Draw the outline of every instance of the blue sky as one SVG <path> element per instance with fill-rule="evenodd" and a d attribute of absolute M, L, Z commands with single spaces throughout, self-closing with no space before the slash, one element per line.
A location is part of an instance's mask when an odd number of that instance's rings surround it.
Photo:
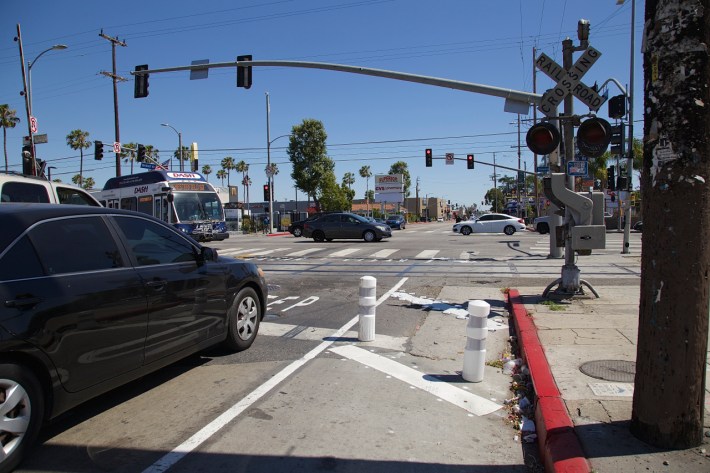
<path fill-rule="evenodd" d="M 160 123 L 168 123 L 181 132 L 184 145 L 198 142 L 200 167 L 208 163 L 212 168 L 211 182 L 225 155 L 249 163 L 253 201 L 266 181 L 266 92 L 271 96 L 270 130 L 272 139 L 287 134 L 306 117 L 322 121 L 328 134 L 328 153 L 335 162 L 338 181 L 347 171 L 356 174 L 356 198 L 364 198 L 366 183 L 357 173 L 363 165 L 370 165 L 373 174 L 386 174 L 393 162 L 406 161 L 412 178 L 411 196 L 418 177 L 421 196 L 436 196 L 464 205 L 479 204 L 492 184 L 493 168 L 483 162 L 518 168 L 518 116 L 503 111 L 504 99 L 431 86 L 331 71 L 269 67 L 254 68 L 252 89 L 237 88 L 235 69 L 212 69 L 207 80 L 190 81 L 188 71 L 151 75 L 149 98 L 134 99 L 132 69 L 146 63 L 151 69 L 187 65 L 198 58 L 218 62 L 235 61 L 238 55 L 251 54 L 255 60 L 289 60 L 327 62 L 398 71 L 526 91 L 533 91 L 533 47 L 562 63 L 561 42 L 568 36 L 577 43 L 577 21 L 583 17 L 591 22 L 590 44 L 603 54 L 583 80 L 588 86 L 613 78 L 626 87 L 630 76 L 631 2 L 618 6 L 616 0 L 588 2 L 569 0 L 517 0 L 490 2 L 471 0 L 350 0 L 144 1 L 125 0 L 121 2 L 35 0 L 3 2 L 0 26 L 0 103 L 8 103 L 23 121 L 7 133 L 7 145 L 11 169 L 21 170 L 20 151 L 27 126 L 18 45 L 13 39 L 20 23 L 26 62 L 54 44 L 67 44 L 68 50 L 46 52 L 32 67 L 33 114 L 49 143 L 37 145 L 39 157 L 55 167 L 51 175 L 67 182 L 79 171 L 79 153 L 66 146 L 66 135 L 75 128 L 90 132 L 89 139 L 114 142 L 113 82 L 99 72 L 111 70 L 111 45 L 99 33 L 122 39 L 128 46 L 117 48 L 117 73 L 130 80 L 118 85 L 121 141 L 154 145 L 165 160 L 177 147 L 177 134 Z M 645 2 L 637 0 L 635 28 L 635 137 L 642 136 L 643 76 L 641 46 Z M 285 149 L 289 138 L 279 138 L 272 143 L 271 158 L 281 171 L 275 178 L 275 196 L 279 201 L 297 198 Z M 107 147 L 103 161 L 93 160 L 93 147 L 84 152 L 84 175 L 93 177 L 98 187 L 115 174 L 115 158 Z M 437 159 L 432 168 L 425 168 L 424 148 L 432 148 L 435 159 L 452 152 L 459 159 L 472 152 L 478 161 L 474 170 L 468 170 L 463 159 L 450 166 Z M 524 143 L 531 114 L 520 117 L 521 167 L 533 170 L 533 156 Z M 555 85 L 543 74 L 537 73 L 538 94 Z M 583 113 L 588 110 L 577 100 L 574 112 Z M 620 94 L 618 87 L 610 85 L 610 96 Z M 498 168 L 498 174 L 514 176 L 513 172 Z M 122 165 L 122 175 L 131 173 L 129 166 Z M 607 104 L 598 111 L 606 119 Z M 231 184 L 239 180 L 233 171 Z"/>

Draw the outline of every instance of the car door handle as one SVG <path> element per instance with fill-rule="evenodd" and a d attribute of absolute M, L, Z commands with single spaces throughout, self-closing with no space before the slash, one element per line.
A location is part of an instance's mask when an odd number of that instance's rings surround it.
<path fill-rule="evenodd" d="M 157 292 L 161 291 L 166 288 L 164 287 L 167 285 L 167 281 L 162 280 L 164 281 L 150 281 L 145 284 L 147 287 Z"/>
<path fill-rule="evenodd" d="M 8 308 L 20 308 L 31 307 L 39 303 L 41 299 L 34 297 L 28 297 L 26 298 L 20 298 L 12 300 L 5 301 L 5 306 Z"/>

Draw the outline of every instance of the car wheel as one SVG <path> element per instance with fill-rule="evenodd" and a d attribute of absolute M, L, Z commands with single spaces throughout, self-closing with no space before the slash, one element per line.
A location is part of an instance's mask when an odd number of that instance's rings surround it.
<path fill-rule="evenodd" d="M 228 335 L 225 343 L 228 348 L 237 352 L 245 350 L 251 346 L 258 332 L 261 318 L 261 306 L 260 301 L 255 290 L 249 286 L 239 291 L 228 313 Z"/>
<path fill-rule="evenodd" d="M 370 230 L 368 230 L 363 233 L 363 237 L 366 242 L 372 242 L 376 240 L 376 236 L 374 232 Z"/>
<path fill-rule="evenodd" d="M 540 234 L 545 234 L 549 233 L 549 225 L 546 223 L 540 223 L 539 225 L 538 223 L 537 229 Z"/>
<path fill-rule="evenodd" d="M 509 236 L 514 234 L 516 230 L 515 229 L 513 226 L 509 225 L 504 228 L 504 233 Z"/>
<path fill-rule="evenodd" d="M 44 413 L 44 399 L 41 387 L 37 379 L 30 370 L 15 364 L 8 364 L 2 363 L 0 367 L 0 410 L 2 414 L 0 418 L 0 438 L 3 442 L 0 446 L 4 451 L 0 460 L 0 471 L 12 471 L 30 450 L 40 430 Z"/>
<path fill-rule="evenodd" d="M 472 232 L 471 228 L 467 226 L 463 226 L 460 231 L 462 235 L 468 235 L 472 233 Z"/>
<path fill-rule="evenodd" d="M 314 241 L 318 242 L 322 242 L 325 240 L 325 236 L 323 232 L 321 231 L 316 231 L 317 232 L 314 232 L 312 238 L 313 236 Z"/>
<path fill-rule="evenodd" d="M 297 227 L 295 229 L 294 227 L 293 233 L 294 237 L 301 237 L 303 233 L 301 228 Z"/>

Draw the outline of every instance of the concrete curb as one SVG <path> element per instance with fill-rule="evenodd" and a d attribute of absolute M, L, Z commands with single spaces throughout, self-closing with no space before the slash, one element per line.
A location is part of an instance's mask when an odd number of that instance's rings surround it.
<path fill-rule="evenodd" d="M 535 422 L 540 453 L 547 472 L 566 473 L 591 472 L 591 466 L 586 458 L 580 442 L 574 430 L 574 425 L 567 411 L 566 406 L 556 385 L 543 348 L 537 333 L 537 328 L 526 310 L 519 292 L 515 289 L 510 289 L 507 295 L 508 308 L 515 325 L 518 342 L 524 363 L 528 366 L 537 397 L 535 409 Z"/>

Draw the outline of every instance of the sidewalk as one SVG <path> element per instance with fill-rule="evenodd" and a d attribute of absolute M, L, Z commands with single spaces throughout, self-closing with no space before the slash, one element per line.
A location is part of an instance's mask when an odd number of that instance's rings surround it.
<path fill-rule="evenodd" d="M 639 286 L 594 286 L 601 298 L 590 295 L 543 305 L 542 287 L 511 289 L 508 295 L 508 307 L 524 362 L 529 368 L 537 396 L 535 416 L 539 450 L 548 472 L 663 472 L 710 473 L 710 393 L 706 384 L 705 418 L 705 438 L 702 446 L 685 450 L 661 450 L 645 444 L 631 435 L 628 429 L 631 417 L 638 323 Z"/>

